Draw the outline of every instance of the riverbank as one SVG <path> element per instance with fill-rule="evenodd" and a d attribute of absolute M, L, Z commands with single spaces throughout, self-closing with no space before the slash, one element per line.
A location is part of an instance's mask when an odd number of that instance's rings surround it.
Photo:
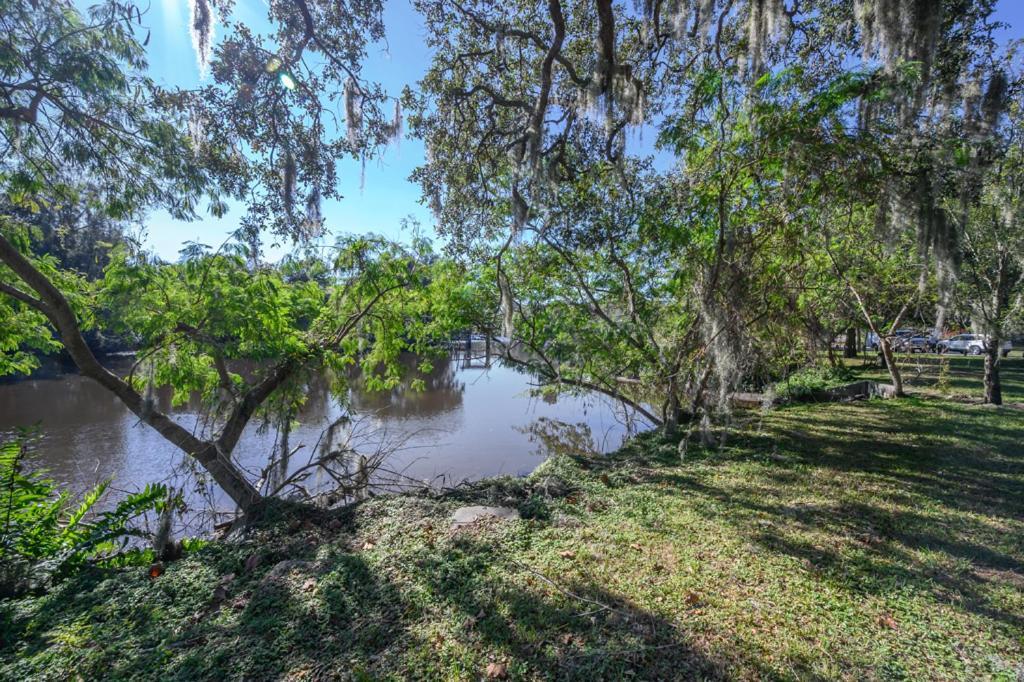
<path fill-rule="evenodd" d="M 5 604 L 0 678 L 269 679 L 485 678 L 678 679 L 687 677 L 877 679 L 1016 679 L 1024 664 L 1024 432 L 1024 411 L 929 398 L 907 400 L 794 406 L 763 415 L 751 414 L 723 451 L 691 452 L 679 463 L 676 446 L 654 434 L 640 437 L 610 459 L 557 457 L 526 479 L 492 479 L 456 495 L 381 497 L 321 523 L 293 521 L 271 525 L 237 542 L 217 542 L 170 566 L 154 581 L 138 569 L 84 574 L 45 596 Z M 515 506 L 523 520 L 485 522 L 455 531 L 449 525 L 454 508 L 479 503 Z"/>

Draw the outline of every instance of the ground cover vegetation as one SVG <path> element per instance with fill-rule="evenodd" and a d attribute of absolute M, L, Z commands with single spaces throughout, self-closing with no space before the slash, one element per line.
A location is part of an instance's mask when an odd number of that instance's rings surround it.
<path fill-rule="evenodd" d="M 178 677 L 361 676 L 621 677 L 1013 677 L 1021 664 L 1020 366 L 999 351 L 1021 329 L 1024 282 L 1022 71 L 1015 45 L 995 41 L 994 0 L 699 0 L 506 2 L 415 0 L 433 56 L 420 82 L 392 94 L 361 76 L 367 50 L 384 39 L 382 3 L 269 0 L 264 24 L 246 25 L 229 2 L 192 1 L 192 38 L 207 78 L 195 90 L 161 88 L 148 77 L 144 9 L 126 0 L 105 0 L 86 10 L 66 1 L 0 0 L 0 375 L 28 373 L 44 354 L 59 351 L 191 459 L 196 487 L 226 494 L 250 529 L 149 575 L 111 565 L 162 558 L 168 539 L 158 528 L 152 553 L 116 550 L 132 516 L 148 510 L 170 525 L 172 491 L 152 489 L 119 516 L 88 521 L 96 490 L 76 508 L 50 484 L 19 469 L 15 445 L 2 451 L 7 515 L 2 551 L 20 562 L 12 592 L 36 594 L 4 602 L 2 666 L 13 677 L 98 673 L 145 678 L 158 668 Z M 389 390 L 401 382 L 401 354 L 415 352 L 427 367 L 451 335 L 469 328 L 495 338 L 505 359 L 537 378 L 539 392 L 603 392 L 656 430 L 609 459 L 558 457 L 528 480 L 489 482 L 455 496 L 392 498 L 349 506 L 367 475 L 356 451 L 323 453 L 337 489 L 311 495 L 287 485 L 289 430 L 312 376 L 326 375 L 340 398 L 355 366 L 370 389 Z M 338 199 L 339 160 L 371 160 L 407 128 L 429 151 L 415 172 L 443 247 L 332 233 L 321 204 Z M 171 264 L 146 252 L 133 234 L 153 210 L 192 220 L 238 212 L 238 231 L 222 245 L 188 244 Z M 796 399 L 855 377 L 889 382 L 896 401 L 736 412 L 734 394 L 765 391 Z M 897 353 L 897 330 L 966 328 L 986 337 L 981 359 L 920 358 Z M 500 499 L 519 508 L 526 520 L 450 533 L 444 517 L 464 499 Z M 281 448 L 259 479 L 239 466 L 235 446 L 253 420 L 277 430 Z M 187 429 L 157 407 L 153 392 L 164 385 L 204 406 L 201 429 Z M 88 331 L 129 341 L 137 360 L 125 376 L 103 367 Z M 877 338 L 879 358 L 839 357 L 859 351 L 861 329 Z M 268 237 L 294 247 L 279 263 L 264 258 Z"/>

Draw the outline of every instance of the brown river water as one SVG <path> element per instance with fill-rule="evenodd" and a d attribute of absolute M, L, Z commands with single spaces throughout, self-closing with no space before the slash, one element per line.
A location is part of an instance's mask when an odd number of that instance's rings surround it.
<path fill-rule="evenodd" d="M 405 481 L 427 481 L 436 486 L 504 474 L 525 476 L 559 446 L 605 453 L 617 448 L 630 431 L 620 407 L 602 395 L 539 397 L 532 395 L 531 377 L 485 357 L 482 346 L 470 352 L 458 351 L 445 360 L 434 361 L 434 371 L 423 377 L 427 389 L 415 392 L 406 385 L 389 392 L 367 393 L 354 381 L 348 399 L 355 420 L 356 448 L 373 450 L 383 443 L 399 448 L 386 459 L 389 470 L 401 472 Z M 120 404 L 118 400 L 93 381 L 72 373 L 0 384 L 0 433 L 36 424 L 39 436 L 29 455 L 29 468 L 45 468 L 52 479 L 78 493 L 104 479 L 112 479 L 112 500 L 149 482 L 163 481 L 188 489 L 190 480 L 182 454 Z M 288 440 L 292 449 L 301 446 L 292 459 L 294 468 L 308 461 L 328 425 L 346 412 L 320 381 L 310 383 L 308 400 Z M 247 428 L 232 456 L 257 479 L 274 451 L 278 432 L 253 422 Z M 194 407 L 171 408 L 169 390 L 158 392 L 158 406 L 188 428 L 195 429 L 202 418 Z M 132 358 L 117 358 L 110 363 L 112 370 L 126 370 Z M 220 494 L 213 504 L 224 511 L 227 503 Z"/>

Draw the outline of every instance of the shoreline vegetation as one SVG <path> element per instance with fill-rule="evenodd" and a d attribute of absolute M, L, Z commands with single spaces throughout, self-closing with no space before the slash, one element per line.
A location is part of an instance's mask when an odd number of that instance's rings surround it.
<path fill-rule="evenodd" d="M 1024 429 L 1024 360 L 1009 359 L 1004 368 L 1005 407 L 977 404 L 979 362 L 957 358 L 942 372 L 910 373 L 912 396 L 902 400 L 792 405 L 766 412 L 738 412 L 724 446 L 706 450 L 691 442 L 681 461 L 677 441 L 657 431 L 640 435 L 611 457 L 555 456 L 528 477 L 485 480 L 446 495 L 389 495 L 317 517 L 274 502 L 261 521 L 229 540 L 213 541 L 150 578 L 143 568 L 85 571 L 43 594 L 3 603 L 0 676 L 9 679 L 404 679 L 1018 679 L 1024 664 L 1024 455 L 1018 446 Z M 516 507 L 522 520 L 487 520 L 453 530 L 452 512 L 469 503 Z"/>

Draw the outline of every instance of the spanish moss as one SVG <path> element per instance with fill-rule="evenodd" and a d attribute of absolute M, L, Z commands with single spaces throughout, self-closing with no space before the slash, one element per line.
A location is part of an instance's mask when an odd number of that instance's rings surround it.
<path fill-rule="evenodd" d="M 359 144 L 361 133 L 363 113 L 362 108 L 362 96 L 358 84 L 350 77 L 345 84 L 343 96 L 344 100 L 346 131 L 349 144 L 354 148 Z"/>
<path fill-rule="evenodd" d="M 201 77 L 204 77 L 208 69 L 212 52 L 214 37 L 215 17 L 210 0 L 189 0 L 190 12 L 190 35 L 196 55 Z"/>

